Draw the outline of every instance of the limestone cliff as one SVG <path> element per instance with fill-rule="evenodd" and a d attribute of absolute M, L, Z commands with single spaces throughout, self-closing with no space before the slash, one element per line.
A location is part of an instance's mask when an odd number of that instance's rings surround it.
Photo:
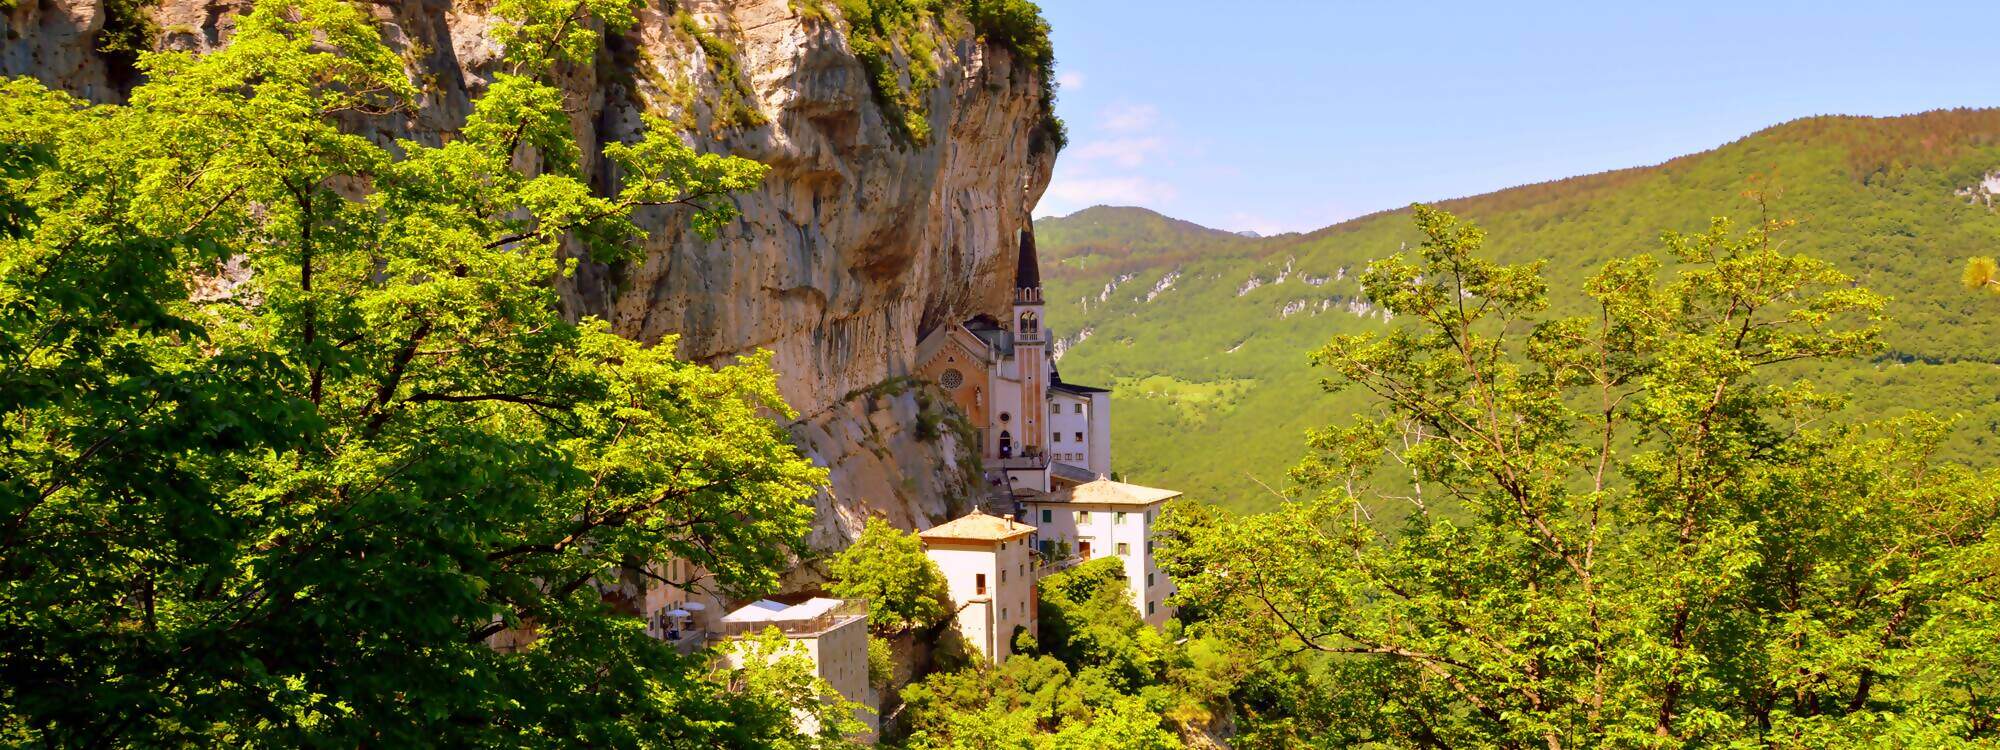
<path fill-rule="evenodd" d="M 626 335 L 653 342 L 677 333 L 683 356 L 716 363 L 758 348 L 774 350 L 785 394 L 801 416 L 792 426 L 802 448 L 832 469 L 832 493 L 824 499 L 815 545 L 838 548 L 875 511 L 907 527 L 933 523 L 976 491 L 959 439 L 924 427 L 927 398 L 897 378 L 907 372 L 919 333 L 939 323 L 1004 308 L 1016 246 L 1011 239 L 1047 183 L 1056 149 L 1046 136 L 1041 74 L 1004 46 L 983 40 L 961 19 L 925 23 L 939 83 L 923 99 L 929 137 L 911 137 L 877 102 L 868 71 L 849 46 L 848 25 L 810 0 L 650 0 L 633 29 L 607 38 L 598 60 L 571 76 L 575 129 L 588 155 L 604 143 L 638 139 L 642 112 L 662 113 L 683 124 L 683 137 L 701 149 L 745 156 L 772 165 L 766 185 L 737 199 L 743 217 L 708 242 L 682 229 L 684 216 L 663 208 L 638 217 L 650 232 L 644 261 L 621 267 L 587 266 L 562 290 L 572 312 L 604 316 Z M 106 12 L 105 0 L 15 0 L 0 30 L 0 75 L 32 75 L 86 97 L 116 101 L 129 84 L 130 60 L 98 52 L 100 36 L 137 27 L 159 47 L 202 51 L 225 43 L 244 0 L 162 0 L 132 19 Z M 462 123 L 500 53 L 482 2 L 381 1 L 368 6 L 427 89 L 418 115 L 406 121 L 365 124 L 381 136 L 434 140 Z M 605 164 L 589 164 L 597 184 L 614 184 Z"/>

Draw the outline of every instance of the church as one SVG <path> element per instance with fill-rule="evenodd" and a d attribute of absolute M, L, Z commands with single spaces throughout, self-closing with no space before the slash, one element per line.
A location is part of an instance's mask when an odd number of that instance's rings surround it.
<path fill-rule="evenodd" d="M 980 448 L 996 496 L 1031 497 L 1087 482 L 1110 474 L 1110 393 L 1106 389 L 1063 382 L 1050 355 L 1051 339 L 1044 324 L 1044 302 L 1033 230 L 1023 230 L 1019 237 L 1019 254 L 1009 317 L 1004 322 L 987 315 L 937 327 L 918 343 L 915 371 L 918 377 L 939 386 L 978 429 Z"/>
<path fill-rule="evenodd" d="M 959 631 L 973 648 L 995 664 L 1009 657 L 1015 631 L 1034 636 L 1038 630 L 1037 587 L 1041 578 L 1099 556 L 1113 556 L 1121 562 L 1132 604 L 1146 623 L 1161 627 L 1172 615 L 1173 583 L 1160 571 L 1152 537 L 1161 511 L 1181 493 L 1111 480 L 1109 390 L 1063 381 L 1052 359 L 1034 236 L 1029 229 L 1019 235 L 1019 255 L 1007 320 L 984 315 L 932 330 L 919 342 L 915 374 L 943 390 L 976 427 L 989 488 L 988 513 L 976 505 L 969 514 L 921 532 L 928 554 L 947 578 Z"/>

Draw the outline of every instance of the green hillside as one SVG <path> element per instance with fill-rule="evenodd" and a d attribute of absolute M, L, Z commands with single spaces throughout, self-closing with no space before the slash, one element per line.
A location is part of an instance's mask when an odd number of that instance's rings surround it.
<path fill-rule="evenodd" d="M 1853 417 L 1889 416 L 1914 407 L 1964 417 L 1949 448 L 1957 458 L 1992 466 L 2000 445 L 2000 300 L 1963 291 L 1957 281 L 1964 258 L 2000 249 L 2000 218 L 1983 186 L 2000 168 L 2000 109 L 1941 111 L 1896 118 L 1816 117 L 1779 125 L 1713 150 L 1656 165 L 1542 183 L 1440 204 L 1490 230 L 1488 252 L 1509 263 L 1545 257 L 1557 306 L 1578 303 L 1582 279 L 1610 258 L 1657 250 L 1662 230 L 1700 231 L 1714 215 L 1756 222 L 1764 211 L 1799 223 L 1783 236 L 1790 249 L 1824 258 L 1893 299 L 1887 351 L 1875 359 L 1807 371 L 1828 390 L 1853 393 Z M 1172 486 L 1238 509 L 1268 507 L 1301 451 L 1303 431 L 1345 417 L 1365 403 L 1358 394 L 1321 394 L 1305 353 L 1335 334 L 1391 324 L 1361 295 L 1355 272 L 1415 240 L 1406 210 L 1375 214 L 1306 234 L 1250 239 L 1133 208 L 1100 207 L 1037 222 L 1052 321 L 1068 347 L 1060 363 L 1065 379 L 1114 387 L 1115 464 L 1134 481 Z"/>

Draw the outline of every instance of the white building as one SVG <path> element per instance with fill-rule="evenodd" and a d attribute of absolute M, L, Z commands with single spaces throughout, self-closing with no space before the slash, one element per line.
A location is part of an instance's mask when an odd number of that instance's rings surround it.
<path fill-rule="evenodd" d="M 860 704 L 855 716 L 870 729 L 861 740 L 872 744 L 880 722 L 875 710 L 880 701 L 869 679 L 867 613 L 865 601 L 815 598 L 792 606 L 770 600 L 760 600 L 722 616 L 717 635 L 724 638 L 735 638 L 777 628 L 797 650 L 813 661 L 818 675 L 845 699 Z M 744 652 L 727 644 L 719 649 L 727 666 L 740 669 Z M 818 729 L 811 716 L 798 716 L 800 732 L 811 733 Z M 770 654 L 766 657 L 776 659 L 783 654 Z"/>
<path fill-rule="evenodd" d="M 920 533 L 928 554 L 944 574 L 960 634 L 971 649 L 984 655 L 991 663 L 1000 664 L 1010 656 L 1016 631 L 1024 631 L 1032 636 L 1037 632 L 1035 574 L 1029 538 L 1037 529 L 1001 516 L 989 515 L 975 508 L 972 513 Z"/>
<path fill-rule="evenodd" d="M 1110 393 L 1107 389 L 1064 383 L 1058 375 L 1050 387 L 1048 423 L 1050 427 L 1049 453 L 1054 462 L 1084 469 L 1089 476 L 1107 475 L 1111 472 L 1110 429 Z"/>
<path fill-rule="evenodd" d="M 1056 557 L 1058 550 L 1066 548 L 1079 561 L 1113 554 L 1122 559 L 1133 603 L 1148 624 L 1160 626 L 1173 614 L 1166 600 L 1175 591 L 1171 582 L 1158 568 L 1153 547 L 1153 530 L 1163 503 L 1182 494 L 1176 491 L 1133 485 L 1101 478 L 1027 501 L 1028 520 L 1037 528 L 1036 544 L 1045 558 Z"/>

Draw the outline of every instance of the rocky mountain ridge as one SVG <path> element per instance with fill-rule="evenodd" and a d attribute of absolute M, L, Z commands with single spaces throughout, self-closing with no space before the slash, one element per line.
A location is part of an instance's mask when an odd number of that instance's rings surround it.
<path fill-rule="evenodd" d="M 1660 163 L 1528 185 L 1437 203 L 1488 231 L 1482 255 L 1507 263 L 1541 263 L 1552 294 L 1550 316 L 1596 315 L 1584 285 L 1609 260 L 1647 253 L 1671 261 L 1660 241 L 1662 231 L 1703 232 L 1713 217 L 1732 217 L 1739 230 L 1766 218 L 1795 222 L 1779 233 L 1776 247 L 1828 261 L 1862 285 L 1890 296 L 1881 354 L 1773 371 L 1771 383 L 1805 379 L 1851 398 L 1837 420 L 1850 423 L 1896 416 L 1914 409 L 1958 416 L 1944 454 L 1976 466 L 1993 466 L 2000 437 L 2000 404 L 1991 385 L 2000 373 L 2000 340 L 1991 335 L 1995 298 L 1961 288 L 1965 260 L 2000 247 L 2000 212 L 1990 198 L 2000 187 L 2000 108 L 1940 110 L 1897 117 L 1819 116 L 1778 124 L 1712 149 Z M 1135 481 L 1185 490 L 1191 496 L 1249 511 L 1271 509 L 1290 491 L 1287 471 L 1302 456 L 1308 432 L 1380 412 L 1373 399 L 1356 389 L 1327 393 L 1306 356 L 1336 335 L 1387 332 L 1402 324 L 1369 298 L 1359 279 L 1371 261 L 1416 250 L 1422 239 L 1406 210 L 1380 212 L 1305 233 L 1249 239 L 1138 208 L 1098 206 L 1036 222 L 1054 335 L 1092 334 L 1063 351 L 1064 376 L 1115 388 L 1119 472 Z"/>

